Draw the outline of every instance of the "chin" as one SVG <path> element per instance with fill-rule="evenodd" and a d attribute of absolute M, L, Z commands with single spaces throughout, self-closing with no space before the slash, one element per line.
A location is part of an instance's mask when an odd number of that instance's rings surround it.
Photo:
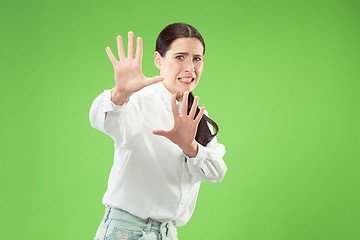
<path fill-rule="evenodd" d="M 179 88 L 180 92 L 184 93 L 186 91 L 190 92 L 194 90 L 193 89 L 196 87 L 192 86 L 185 86 L 187 87 L 183 87 Z"/>
<path fill-rule="evenodd" d="M 181 84 L 177 86 L 179 86 L 178 89 L 182 91 L 180 92 L 190 91 L 194 90 L 197 85 L 197 83 L 193 82 L 190 84 Z"/>

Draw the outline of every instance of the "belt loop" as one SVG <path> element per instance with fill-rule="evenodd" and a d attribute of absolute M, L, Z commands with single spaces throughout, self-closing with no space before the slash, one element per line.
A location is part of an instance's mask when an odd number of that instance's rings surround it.
<path fill-rule="evenodd" d="M 110 206 L 106 206 L 105 208 L 105 212 L 103 220 L 105 222 L 108 220 L 110 212 Z"/>
<path fill-rule="evenodd" d="M 160 228 L 160 234 L 161 238 L 159 239 L 165 239 L 167 235 L 166 223 L 161 223 Z"/>
<path fill-rule="evenodd" d="M 150 218 L 148 218 L 147 229 L 147 231 L 150 231 L 152 226 L 152 221 L 154 221 Z"/>

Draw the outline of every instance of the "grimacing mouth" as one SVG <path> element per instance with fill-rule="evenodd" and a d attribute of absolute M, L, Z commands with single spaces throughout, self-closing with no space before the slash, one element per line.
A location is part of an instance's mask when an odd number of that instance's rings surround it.
<path fill-rule="evenodd" d="M 194 76 L 191 80 L 192 83 L 195 79 Z M 178 80 L 183 79 L 179 77 Z"/>

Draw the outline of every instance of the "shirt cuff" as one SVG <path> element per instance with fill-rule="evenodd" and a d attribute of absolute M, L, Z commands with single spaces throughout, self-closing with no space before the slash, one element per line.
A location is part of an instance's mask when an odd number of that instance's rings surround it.
<path fill-rule="evenodd" d="M 114 111 L 112 112 L 117 112 L 124 108 L 125 106 L 129 101 L 129 98 L 123 105 L 119 106 L 115 104 L 111 101 L 111 91 L 113 90 L 106 90 L 104 91 L 105 97 L 104 95 L 105 101 L 103 103 L 104 111 L 107 112 Z"/>
<path fill-rule="evenodd" d="M 207 155 L 206 147 L 198 143 L 198 153 L 195 157 L 191 158 L 187 156 L 186 157 L 188 164 L 193 165 L 193 166 L 201 168 L 201 169 L 206 175 L 209 171 L 208 169 L 205 165 L 205 162 Z"/>

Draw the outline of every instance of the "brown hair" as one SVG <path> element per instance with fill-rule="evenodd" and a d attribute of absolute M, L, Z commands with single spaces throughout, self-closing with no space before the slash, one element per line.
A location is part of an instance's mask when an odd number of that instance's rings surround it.
<path fill-rule="evenodd" d="M 161 56 L 165 56 L 170 47 L 171 43 L 176 39 L 184 37 L 195 38 L 199 39 L 203 46 L 203 55 L 205 52 L 205 44 L 203 39 L 200 33 L 192 26 L 188 24 L 184 23 L 174 23 L 165 27 L 160 33 L 156 41 L 156 48 L 155 50 L 159 52 Z M 199 143 L 205 147 L 218 133 L 219 129 L 216 123 L 204 114 L 201 119 L 199 123 L 195 139 Z M 190 91 L 188 101 L 188 114 L 189 114 L 191 107 L 193 103 L 194 99 L 192 92 Z M 209 128 L 208 123 L 214 128 L 215 128 L 216 132 L 212 134 Z M 198 114 L 201 108 L 197 107 L 195 118 Z"/>

